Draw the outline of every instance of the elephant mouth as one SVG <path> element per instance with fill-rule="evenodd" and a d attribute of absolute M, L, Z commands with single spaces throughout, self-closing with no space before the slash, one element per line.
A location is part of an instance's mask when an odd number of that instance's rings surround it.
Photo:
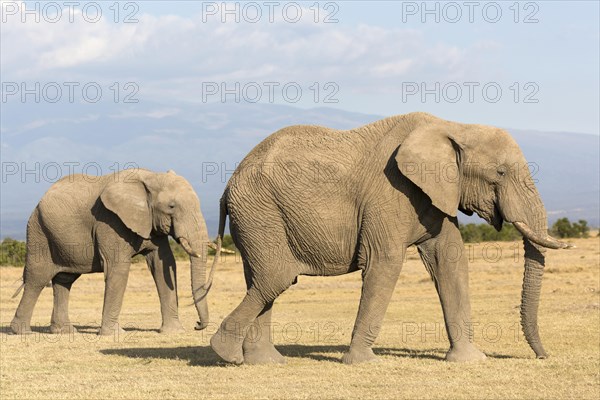
<path fill-rule="evenodd" d="M 502 228 L 504 221 L 504 219 L 501 212 L 496 203 L 494 203 L 494 210 L 489 222 L 496 230 L 496 231 L 500 231 Z"/>
<path fill-rule="evenodd" d="M 489 208 L 483 209 L 479 207 L 473 207 L 476 214 L 483 219 L 489 224 L 493 226 L 497 231 L 501 230 L 505 219 L 502 214 L 500 209 L 495 202 L 493 204 L 493 208 L 490 212 Z M 469 209 L 459 209 L 467 215 L 472 215 L 473 211 Z"/>
<path fill-rule="evenodd" d="M 465 208 L 459 205 L 459 211 L 460 211 L 466 215 L 468 216 L 472 216 L 473 215 L 473 211 Z"/>

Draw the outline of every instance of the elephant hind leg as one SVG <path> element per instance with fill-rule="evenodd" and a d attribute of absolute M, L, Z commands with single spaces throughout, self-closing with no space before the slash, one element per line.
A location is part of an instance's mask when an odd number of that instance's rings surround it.
<path fill-rule="evenodd" d="M 244 363 L 250 364 L 285 363 L 285 359 L 274 346 L 272 338 L 271 319 L 272 309 L 274 302 L 268 302 L 248 330 L 244 339 L 242 347 L 243 351 Z M 248 264 L 244 261 L 244 272 L 248 290 L 252 285 L 252 272 Z M 295 284 L 296 278 L 293 282 Z"/>
<path fill-rule="evenodd" d="M 31 267 L 26 266 L 26 272 L 24 277 L 25 283 L 23 294 L 11 324 L 11 329 L 14 334 L 27 334 L 31 333 L 31 321 L 35 305 L 41 292 L 46 285 L 53 277 L 57 273 L 53 265 L 46 267 L 39 266 Z"/>
<path fill-rule="evenodd" d="M 251 284 L 248 279 L 249 287 L 246 295 L 238 307 L 224 320 L 216 333 L 211 339 L 211 347 L 225 361 L 237 364 L 241 364 L 245 361 L 244 357 L 243 344 L 247 336 L 248 330 L 259 314 L 270 321 L 270 311 L 274 300 L 292 284 L 297 275 L 292 268 L 282 268 L 278 274 L 269 276 L 261 275 L 255 275 L 251 277 Z M 269 346 L 273 346 L 269 337 Z M 258 318 L 260 324 L 262 318 Z"/>
<path fill-rule="evenodd" d="M 55 275 L 52 281 L 54 300 L 52 316 L 51 321 L 50 332 L 55 334 L 62 333 L 71 333 L 77 331 L 71 324 L 68 313 L 68 306 L 70 290 L 73 283 L 79 278 L 81 274 L 66 273 L 62 272 Z"/>
<path fill-rule="evenodd" d="M 243 351 L 244 363 L 250 364 L 285 363 L 285 359 L 274 346 L 272 336 L 271 318 L 273 302 L 269 302 L 264 308 L 248 330 L 242 346 Z"/>

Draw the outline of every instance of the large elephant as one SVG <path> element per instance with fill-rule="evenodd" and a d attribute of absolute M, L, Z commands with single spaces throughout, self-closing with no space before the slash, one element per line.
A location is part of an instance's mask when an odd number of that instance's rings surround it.
<path fill-rule="evenodd" d="M 524 236 L 525 260 L 521 313 L 525 337 L 539 359 L 546 356 L 537 332 L 537 313 L 544 262 L 544 248 L 564 248 L 569 246 L 548 236 L 546 214 L 521 150 L 508 133 L 498 128 L 445 121 L 424 112 L 391 117 L 353 130 L 341 131 L 315 126 L 292 126 L 276 132 L 254 148 L 239 165 L 226 186 L 221 202 L 221 219 L 219 230 L 222 235 L 227 213 L 233 239 L 243 258 L 247 293 L 240 305 L 224 320 L 211 340 L 212 347 L 221 358 L 232 363 L 284 362 L 283 358 L 273 345 L 269 327 L 274 300 L 301 275 L 339 275 L 361 270 L 363 283 L 360 303 L 349 349 L 341 359 L 345 364 L 375 360 L 372 349 L 401 269 L 406 248 L 414 244 L 433 279 L 440 299 L 450 343 L 446 361 L 484 360 L 485 355 L 472 344 L 467 259 L 457 222 L 457 209 L 468 214 L 476 213 L 499 230 L 504 221 L 513 223 Z M 259 328 L 260 334 L 244 335 L 251 326 Z"/>
<path fill-rule="evenodd" d="M 42 198 L 30 217 L 27 227 L 27 253 L 24 274 L 24 292 L 11 324 L 13 333 L 29 333 L 33 309 L 41 291 L 48 281 L 52 281 L 54 300 L 50 331 L 56 333 L 75 330 L 68 317 L 68 299 L 72 284 L 81 274 L 105 271 L 105 290 L 100 335 L 108 335 L 120 329 L 118 321 L 132 257 L 138 254 L 144 255 L 155 282 L 161 304 L 162 324 L 160 332 L 169 333 L 183 330 L 178 314 L 176 263 L 169 245 L 168 235 L 172 236 L 190 256 L 193 295 L 199 317 L 198 330 L 206 327 L 209 318 L 206 295 L 210 282 L 205 283 L 208 236 L 198 197 L 189 182 L 173 172 L 157 173 L 141 169 L 131 169 L 103 176 L 75 175 L 68 176 L 55 183 Z"/>

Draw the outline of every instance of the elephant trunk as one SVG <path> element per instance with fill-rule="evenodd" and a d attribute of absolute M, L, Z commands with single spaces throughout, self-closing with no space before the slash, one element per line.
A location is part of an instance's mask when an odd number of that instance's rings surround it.
<path fill-rule="evenodd" d="M 206 244 L 208 239 L 203 237 L 204 240 L 195 240 L 190 243 L 186 238 L 182 237 L 178 239 L 183 248 L 190 257 L 191 284 L 193 301 L 197 311 L 199 319 L 195 329 L 199 330 L 204 329 L 208 326 L 209 318 L 209 314 L 207 300 L 207 296 L 208 289 L 206 284 L 207 254 Z"/>
<path fill-rule="evenodd" d="M 544 249 L 534 244 L 528 239 L 524 237 L 525 261 L 525 265 L 523 282 L 520 315 L 521 313 L 521 325 L 527 342 L 535 353 L 537 358 L 542 359 L 549 357 L 544 349 L 540 339 L 537 321 L 538 319 L 538 309 L 543 275 L 545 263 Z"/>
<path fill-rule="evenodd" d="M 528 343 L 539 359 L 543 359 L 548 357 L 542 345 L 539 335 L 537 320 L 540 295 L 545 262 L 545 248 L 558 249 L 570 248 L 574 246 L 560 241 L 548 235 L 547 230 L 545 211 L 538 219 L 542 222 L 539 229 L 535 230 L 523 222 L 513 222 L 513 224 L 523 236 L 524 247 L 525 251 L 525 264 L 522 293 L 521 308 L 521 323 L 524 335 Z"/>
<path fill-rule="evenodd" d="M 548 235 L 547 218 L 546 212 L 540 197 L 530 178 L 520 194 L 514 197 L 527 200 L 524 205 L 503 207 L 505 220 L 512 222 L 516 229 L 523 235 L 524 251 L 524 273 L 521 300 L 521 324 L 526 341 L 535 353 L 537 358 L 543 359 L 549 357 L 543 347 L 539 336 L 538 325 L 538 310 L 545 263 L 545 256 L 546 248 L 559 249 L 574 247 L 569 244 L 560 241 Z"/>
<path fill-rule="evenodd" d="M 547 226 L 545 222 L 546 217 L 544 213 L 540 229 L 534 230 L 523 222 L 514 222 L 513 224 L 523 236 L 524 247 L 525 251 L 525 263 L 521 304 L 521 323 L 524 335 L 528 343 L 539 359 L 547 358 L 548 356 L 540 340 L 537 322 L 538 316 L 538 309 L 543 275 L 545 263 L 545 248 L 557 249 L 574 247 L 571 245 L 557 240 L 547 234 Z"/>

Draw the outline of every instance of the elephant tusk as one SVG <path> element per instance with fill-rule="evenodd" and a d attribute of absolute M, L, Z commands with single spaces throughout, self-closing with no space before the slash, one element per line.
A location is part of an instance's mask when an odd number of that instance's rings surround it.
<path fill-rule="evenodd" d="M 179 240 L 179 242 L 183 248 L 190 256 L 194 257 L 201 258 L 201 255 L 193 251 L 187 239 L 180 237 Z"/>
<path fill-rule="evenodd" d="M 229 250 L 230 249 L 221 248 L 221 253 L 231 254 L 235 254 L 235 251 Z M 208 245 L 208 247 L 214 250 L 216 250 L 217 249 L 217 245 L 213 242 L 209 242 Z"/>
<path fill-rule="evenodd" d="M 560 241 L 548 235 L 547 234 L 545 238 L 538 235 L 526 224 L 522 222 L 513 222 L 513 224 L 521 234 L 532 242 L 544 247 L 552 249 L 558 249 L 575 248 L 575 246 L 571 244 Z"/>

